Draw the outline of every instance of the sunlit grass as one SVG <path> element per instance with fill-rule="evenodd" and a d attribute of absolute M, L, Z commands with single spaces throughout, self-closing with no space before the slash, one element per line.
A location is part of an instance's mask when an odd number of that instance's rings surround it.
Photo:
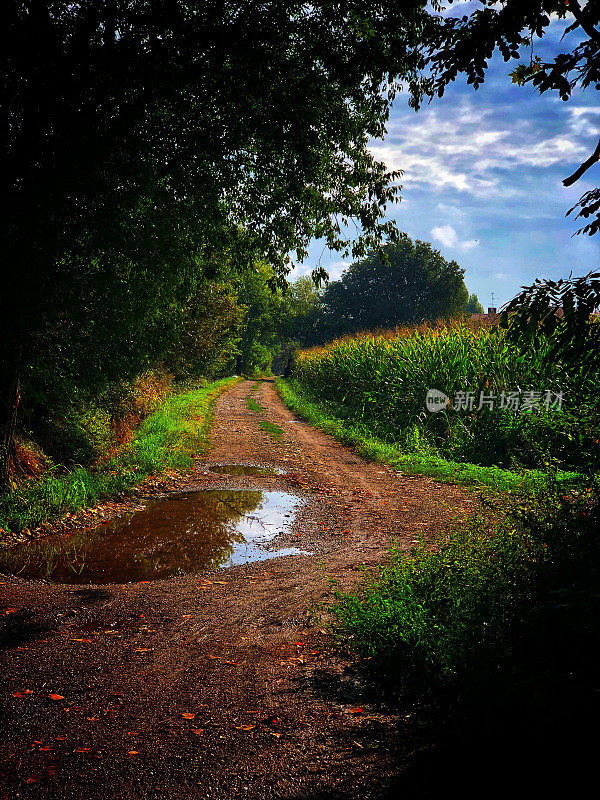
<path fill-rule="evenodd" d="M 87 506 L 92 506 L 102 499 L 119 494 L 136 485 L 150 475 L 158 474 L 168 469 L 187 469 L 193 465 L 193 456 L 204 452 L 208 449 L 212 407 L 217 397 L 238 379 L 227 378 L 197 389 L 168 397 L 157 410 L 144 420 L 127 446 L 115 456 L 95 470 L 81 467 L 62 474 L 55 469 L 46 473 L 42 479 L 15 486 L 0 495 L 0 529 L 16 531 L 35 527 L 40 524 Z"/>

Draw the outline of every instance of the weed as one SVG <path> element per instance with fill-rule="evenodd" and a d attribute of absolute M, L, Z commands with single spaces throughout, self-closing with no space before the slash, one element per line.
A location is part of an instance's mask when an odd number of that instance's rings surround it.
<path fill-rule="evenodd" d="M 272 437 L 275 442 L 279 444 L 283 441 L 283 429 L 279 426 L 275 424 L 265 420 L 259 422 L 261 428 L 267 432 Z"/>
<path fill-rule="evenodd" d="M 247 397 L 247 406 L 251 411 L 258 412 L 262 412 L 265 410 L 263 406 L 260 405 L 257 401 L 250 397 Z"/>

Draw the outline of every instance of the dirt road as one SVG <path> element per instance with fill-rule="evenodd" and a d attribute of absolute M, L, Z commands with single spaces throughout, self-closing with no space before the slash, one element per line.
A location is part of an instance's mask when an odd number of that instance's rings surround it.
<path fill-rule="evenodd" d="M 350 450 L 298 420 L 281 404 L 270 381 L 254 384 L 246 380 L 221 397 L 215 411 L 214 449 L 195 469 L 185 488 L 270 488 L 299 495 L 306 500 L 284 542 L 314 553 L 310 556 L 291 556 L 217 572 L 146 583 L 80 587 L 0 577 L 0 686 L 1 690 L 0 797 L 115 798 L 242 798 L 378 797 L 427 742 L 410 708 L 391 709 L 359 677 L 353 667 L 328 649 L 328 638 L 309 610 L 331 600 L 334 586 L 348 587 L 360 579 L 362 569 L 383 559 L 393 537 L 405 549 L 421 536 L 434 537 L 458 516 L 469 514 L 472 501 L 461 490 L 426 479 L 398 475 L 388 468 L 364 462 Z M 269 477 L 239 477 L 207 475 L 207 464 L 250 463 L 279 467 L 283 474 Z M 259 425 L 262 419 L 281 427 L 284 439 L 279 443 Z M 251 411 L 246 404 L 250 392 L 266 411 Z"/>

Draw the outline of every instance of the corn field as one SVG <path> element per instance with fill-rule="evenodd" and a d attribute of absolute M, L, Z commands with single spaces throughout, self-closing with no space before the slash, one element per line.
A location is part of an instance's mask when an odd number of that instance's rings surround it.
<path fill-rule="evenodd" d="M 507 463 L 510 459 L 510 450 L 525 429 L 539 422 L 540 415 L 484 409 L 477 411 L 477 400 L 481 392 L 500 396 L 501 392 L 563 390 L 560 371 L 547 356 L 548 343 L 541 339 L 523 351 L 509 343 L 502 329 L 458 322 L 347 337 L 329 344 L 298 352 L 293 379 L 301 392 L 319 402 L 328 404 L 337 416 L 362 425 L 388 441 L 402 442 L 418 433 L 448 455 L 486 463 Z M 441 390 L 451 399 L 459 392 L 472 391 L 475 401 L 473 410 L 462 413 L 451 409 L 435 414 L 426 412 L 425 399 L 429 389 Z"/>

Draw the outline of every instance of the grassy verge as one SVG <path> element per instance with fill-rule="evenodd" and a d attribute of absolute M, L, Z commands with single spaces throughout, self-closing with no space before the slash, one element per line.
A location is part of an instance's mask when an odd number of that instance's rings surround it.
<path fill-rule="evenodd" d="M 369 433 L 366 429 L 349 423 L 331 415 L 327 408 L 302 396 L 294 385 L 279 378 L 275 383 L 279 395 L 288 408 L 315 426 L 344 443 L 353 446 L 359 455 L 376 462 L 385 463 L 403 472 L 428 476 L 443 482 L 454 483 L 468 487 L 483 488 L 498 492 L 529 493 L 541 490 L 546 487 L 548 478 L 545 473 L 535 470 L 525 470 L 518 472 L 494 466 L 482 466 L 476 464 L 450 461 L 429 451 L 403 452 L 399 446 L 385 442 Z M 558 473 L 557 480 L 561 483 L 569 483 L 577 479 L 576 473 Z"/>
<path fill-rule="evenodd" d="M 505 674 L 512 683 L 518 671 L 524 676 L 540 669 L 548 679 L 562 681 L 565 675 L 581 675 L 596 665 L 589 660 L 600 630 L 598 619 L 600 596 L 597 585 L 600 545 L 597 535 L 599 512 L 586 499 L 574 500 L 547 493 L 494 529 L 479 519 L 453 533 L 434 551 L 417 547 L 410 555 L 393 550 L 388 564 L 380 568 L 378 574 L 357 591 L 339 596 L 335 610 L 341 641 L 360 656 L 371 659 L 373 667 L 394 676 L 394 680 L 417 680 L 420 684 L 471 686 Z"/>
<path fill-rule="evenodd" d="M 209 445 L 209 434 L 212 417 L 212 408 L 217 397 L 239 379 L 227 378 L 190 391 L 169 396 L 157 410 L 143 421 L 132 440 L 120 453 L 96 470 L 78 468 L 63 475 L 51 470 L 43 478 L 11 489 L 0 496 L 0 529 L 16 531 L 31 528 L 81 508 L 93 505 L 102 499 L 123 492 L 141 482 L 148 476 L 169 469 L 186 469 L 192 466 L 194 455 L 205 452 Z"/>

